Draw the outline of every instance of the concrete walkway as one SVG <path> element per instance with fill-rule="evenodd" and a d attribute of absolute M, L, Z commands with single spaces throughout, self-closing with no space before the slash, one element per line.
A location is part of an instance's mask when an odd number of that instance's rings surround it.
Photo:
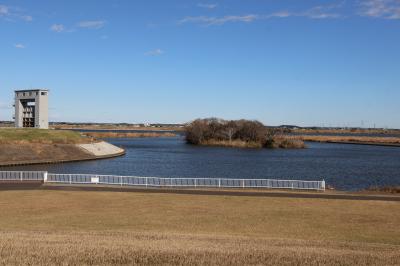
<path fill-rule="evenodd" d="M 124 151 L 123 149 L 106 142 L 102 141 L 102 142 L 87 144 L 77 144 L 78 146 L 87 152 L 91 153 L 92 154 L 97 157 L 98 157 L 117 155 L 125 152 Z"/>

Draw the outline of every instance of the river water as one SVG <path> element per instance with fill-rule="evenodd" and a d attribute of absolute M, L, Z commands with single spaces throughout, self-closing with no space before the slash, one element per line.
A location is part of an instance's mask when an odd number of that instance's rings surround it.
<path fill-rule="evenodd" d="M 400 185 L 400 148 L 363 145 L 315 143 L 307 143 L 308 148 L 298 150 L 242 149 L 215 147 L 200 147 L 186 144 L 182 136 L 172 138 L 136 138 L 108 139 L 109 143 L 126 148 L 126 156 L 109 159 L 82 162 L 0 168 L 0 170 L 44 170 L 54 173 L 67 173 L 129 175 L 165 177 L 210 177 L 241 178 L 276 178 L 280 179 L 325 180 L 328 185 L 340 190 L 359 190 L 374 186 L 389 186 Z"/>

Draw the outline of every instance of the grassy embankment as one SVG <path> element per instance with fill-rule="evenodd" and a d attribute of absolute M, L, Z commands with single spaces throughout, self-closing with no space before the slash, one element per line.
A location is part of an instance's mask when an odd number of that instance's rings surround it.
<path fill-rule="evenodd" d="M 400 137 L 380 137 L 358 136 L 329 136 L 309 135 L 303 135 L 294 137 L 303 141 L 324 142 L 347 143 L 372 144 L 383 145 L 387 145 L 400 146 Z"/>
<path fill-rule="evenodd" d="M 77 132 L 61 130 L 29 129 L 4 128 L 0 130 L 0 165 L 6 165 L 18 163 L 29 163 L 44 162 L 69 160 L 88 159 L 94 157 L 78 148 L 75 144 L 89 143 L 93 142 L 92 138 L 86 137 Z"/>
<path fill-rule="evenodd" d="M 144 138 L 165 137 L 174 137 L 178 135 L 176 133 L 166 132 L 121 132 L 85 132 L 84 135 L 95 138 Z"/>
<path fill-rule="evenodd" d="M 84 136 L 77 132 L 64 130 L 54 130 L 22 128 L 2 128 L 0 131 L 0 144 L 17 144 L 30 143 L 53 144 L 71 144 L 90 143 L 91 139 Z"/>
<path fill-rule="evenodd" d="M 35 190 L 31 191 L 0 191 L 0 264 L 51 265 L 59 264 L 82 265 L 138 264 L 143 265 L 165 264 L 180 265 L 279 265 L 396 265 L 400 260 L 400 206 L 399 202 L 279 198 L 228 196 L 213 196 L 108 192 L 56 191 Z"/>

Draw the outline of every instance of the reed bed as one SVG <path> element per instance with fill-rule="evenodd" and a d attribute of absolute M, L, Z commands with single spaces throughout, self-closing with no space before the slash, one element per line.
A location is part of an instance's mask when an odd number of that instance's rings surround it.
<path fill-rule="evenodd" d="M 358 136 L 330 136 L 308 135 L 300 135 L 302 136 L 298 136 L 294 137 L 296 138 L 303 141 L 324 142 L 332 142 L 355 143 L 376 144 L 400 145 L 400 137 L 380 137 Z"/>
<path fill-rule="evenodd" d="M 378 134 L 382 135 L 391 134 L 396 134 L 400 135 L 400 129 L 363 129 L 359 128 L 347 129 L 322 129 L 324 128 L 316 129 L 307 129 L 304 128 L 300 129 L 295 129 L 291 130 L 291 132 L 299 134 L 305 134 L 303 133 L 312 134 L 350 134 L 348 135 L 355 134 Z"/>
<path fill-rule="evenodd" d="M 178 135 L 176 133 L 166 132 L 85 132 L 84 134 L 87 136 L 95 138 L 146 138 L 165 137 L 174 137 Z"/>
<path fill-rule="evenodd" d="M 250 141 L 236 140 L 229 141 L 227 140 L 218 140 L 213 139 L 209 140 L 201 141 L 200 145 L 207 146 L 233 147 L 240 148 L 262 148 L 266 146 L 259 142 Z M 298 149 L 307 148 L 303 140 L 297 139 L 293 137 L 285 136 L 278 136 L 280 137 L 275 137 L 274 142 L 267 147 L 269 148 L 273 148 L 294 149 Z"/>

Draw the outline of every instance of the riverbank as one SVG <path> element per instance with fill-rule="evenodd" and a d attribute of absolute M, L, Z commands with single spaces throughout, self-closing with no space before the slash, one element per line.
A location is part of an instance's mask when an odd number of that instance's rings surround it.
<path fill-rule="evenodd" d="M 120 264 L 137 264 L 146 265 L 163 264 L 186 265 L 196 264 L 211 265 L 276 264 L 295 265 L 396 265 L 400 259 L 399 245 L 400 233 L 396 224 L 400 217 L 399 204 L 395 202 L 315 199 L 204 195 L 157 194 L 91 191 L 11 191 L 0 192 L 0 204 L 3 208 L 0 220 L 0 245 L 1 249 L 0 264 L 29 264 L 52 265 L 61 263 L 74 265 L 81 264 L 99 265 Z"/>
<path fill-rule="evenodd" d="M 176 137 L 177 135 L 176 133 L 166 132 L 83 132 L 82 134 L 86 135 L 87 136 L 99 139 L 108 138 L 146 138 L 165 137 Z"/>
<path fill-rule="evenodd" d="M 183 131 L 184 129 L 183 127 L 175 126 L 158 126 L 160 127 L 152 126 L 139 126 L 129 125 L 107 124 L 92 124 L 88 125 L 82 124 L 72 124 L 62 125 L 58 124 L 60 125 L 52 125 L 51 127 L 52 129 L 75 130 L 108 130 L 113 131 L 111 130 L 124 131 L 128 131 L 132 130 L 137 131 L 156 131 L 160 132 L 167 131 Z"/>
<path fill-rule="evenodd" d="M 235 140 L 230 141 L 228 140 L 218 140 L 212 139 L 201 141 L 196 145 L 205 146 L 229 147 L 236 148 L 254 148 L 258 149 L 265 148 L 272 148 L 277 149 L 275 148 L 290 149 L 301 149 L 306 148 L 304 141 L 288 136 L 289 137 L 276 137 L 273 142 L 266 146 L 266 145 L 260 142 L 251 141 Z"/>
<path fill-rule="evenodd" d="M 108 143 L 101 141 L 96 141 L 92 138 L 81 135 L 79 132 L 36 129 L 19 129 L 11 128 L 9 129 L 0 129 L 0 166 L 7 166 L 56 163 L 71 162 L 109 158 L 119 156 L 125 154 L 125 150 Z"/>
<path fill-rule="evenodd" d="M 380 137 L 358 136 L 332 136 L 310 135 L 302 135 L 298 136 L 293 136 L 293 138 L 298 139 L 304 141 L 318 142 L 325 143 L 333 143 L 352 144 L 375 145 L 389 146 L 393 146 L 400 147 L 400 137 Z"/>
<path fill-rule="evenodd" d="M 375 135 L 383 135 L 381 136 L 390 135 L 399 135 L 400 137 L 400 129 L 371 129 L 373 128 L 367 129 L 360 128 L 346 129 L 342 129 L 320 128 L 316 129 L 304 128 L 299 128 L 290 130 L 292 133 L 299 134 L 310 134 L 310 135 L 314 134 L 345 135 L 343 134 L 350 135 L 356 134 Z"/>

